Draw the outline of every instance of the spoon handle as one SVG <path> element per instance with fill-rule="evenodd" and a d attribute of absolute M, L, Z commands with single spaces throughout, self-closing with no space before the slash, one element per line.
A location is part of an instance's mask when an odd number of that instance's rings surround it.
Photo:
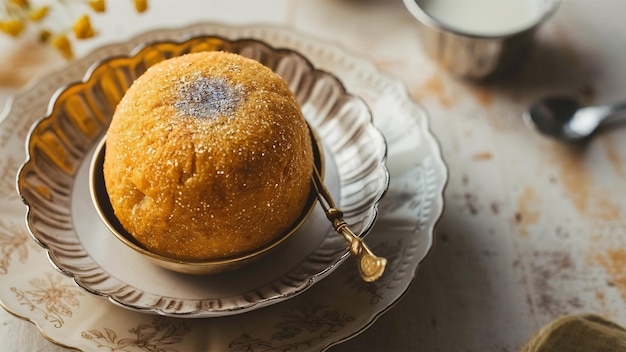
<path fill-rule="evenodd" d="M 320 204 L 325 212 L 328 219 L 330 220 L 335 231 L 342 235 L 348 243 L 351 254 L 355 256 L 358 261 L 359 271 L 362 279 L 367 282 L 372 282 L 377 280 L 383 275 L 387 262 L 385 258 L 376 256 L 362 240 L 362 239 L 352 232 L 343 218 L 343 212 L 336 207 L 328 189 L 326 188 L 316 167 L 314 167 L 312 178 Z"/>
<path fill-rule="evenodd" d="M 622 120 L 626 118 L 626 102 L 621 102 L 619 103 L 610 104 L 606 105 L 606 115 L 603 121 L 610 122 L 614 122 L 618 120 Z"/>

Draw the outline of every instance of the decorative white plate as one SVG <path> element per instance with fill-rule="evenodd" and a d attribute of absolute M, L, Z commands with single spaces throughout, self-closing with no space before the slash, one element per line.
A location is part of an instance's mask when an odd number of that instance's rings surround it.
<path fill-rule="evenodd" d="M 93 205 L 89 189 L 89 170 L 94 148 L 106 131 L 116 106 L 128 87 L 151 65 L 167 58 L 194 51 L 215 50 L 235 52 L 257 60 L 281 75 L 287 82 L 299 101 L 305 118 L 323 145 L 327 184 L 345 220 L 359 237 L 365 237 L 373 226 L 379 203 L 388 186 L 389 176 L 385 165 L 386 143 L 381 133 L 374 125 L 367 105 L 360 99 L 347 93 L 339 80 L 328 72 L 315 69 L 307 59 L 293 50 L 274 48 L 258 40 L 245 39 L 233 41 L 211 35 L 194 37 L 180 41 L 160 41 L 143 44 L 129 56 L 108 57 L 91 67 L 81 82 L 72 83 L 55 94 L 48 115 L 34 125 L 27 139 L 27 159 L 18 176 L 18 189 L 28 207 L 27 224 L 31 234 L 47 251 L 53 265 L 74 279 L 78 285 L 119 305 L 141 311 L 185 318 L 202 318 L 238 314 L 280 302 L 304 291 L 337 268 L 349 255 L 347 243 L 341 235 L 334 233 L 319 203 L 303 225 L 291 236 L 256 262 L 233 272 L 210 276 L 196 276 L 170 272 L 156 265 L 115 238 L 101 219 Z"/>
<path fill-rule="evenodd" d="M 282 28 L 253 26 L 235 27 L 213 24 L 202 24 L 179 29 L 151 31 L 128 42 L 101 48 L 70 66 L 17 93 L 0 127 L 0 268 L 0 301 L 8 311 L 36 324 L 47 338 L 59 344 L 84 350 L 113 350 L 140 351 L 166 349 L 170 351 L 204 350 L 243 351 L 323 350 L 355 335 L 369 326 L 381 314 L 388 310 L 407 290 L 419 265 L 432 246 L 434 228 L 443 208 L 443 189 L 447 180 L 447 170 L 441 158 L 439 147 L 429 131 L 427 118 L 422 110 L 411 101 L 403 84 L 382 74 L 368 61 L 351 56 L 339 48 Z M 46 114 L 47 103 L 58 87 L 81 78 L 92 62 L 115 55 L 127 55 L 137 44 L 157 40 L 178 40 L 200 34 L 218 35 L 227 38 L 257 38 L 277 47 L 293 48 L 307 56 L 316 67 L 335 73 L 344 83 L 348 91 L 364 98 L 372 111 L 375 125 L 381 129 L 388 142 L 388 164 L 391 175 L 390 187 L 380 206 L 378 221 L 367 239 L 374 252 L 389 259 L 388 272 L 378 281 L 369 285 L 360 281 L 351 260 L 305 292 L 281 303 L 238 315 L 207 319 L 181 319 L 143 314 L 116 306 L 83 291 L 68 277 L 55 271 L 49 263 L 44 251 L 29 238 L 24 222 L 24 206 L 14 190 L 15 175 L 24 157 L 24 141 L 32 122 Z"/>

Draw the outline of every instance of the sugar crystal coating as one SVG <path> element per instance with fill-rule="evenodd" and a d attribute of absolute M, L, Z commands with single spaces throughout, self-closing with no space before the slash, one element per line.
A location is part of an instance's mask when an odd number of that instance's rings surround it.
<path fill-rule="evenodd" d="M 268 68 L 253 60 L 222 52 L 205 52 L 185 55 L 156 64 L 134 82 L 117 107 L 107 134 L 104 168 L 105 182 L 116 216 L 125 229 L 150 251 L 172 257 L 197 260 L 226 258 L 251 251 L 267 243 L 285 231 L 300 216 L 309 194 L 313 159 L 309 130 L 295 98 L 285 82 Z"/>

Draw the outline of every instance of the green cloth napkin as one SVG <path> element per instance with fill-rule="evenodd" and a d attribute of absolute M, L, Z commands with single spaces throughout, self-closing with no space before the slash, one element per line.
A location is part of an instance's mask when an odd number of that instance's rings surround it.
<path fill-rule="evenodd" d="M 574 315 L 559 318 L 548 324 L 535 334 L 519 352 L 613 352 L 626 351 L 626 330 L 620 326 L 597 315 Z"/>

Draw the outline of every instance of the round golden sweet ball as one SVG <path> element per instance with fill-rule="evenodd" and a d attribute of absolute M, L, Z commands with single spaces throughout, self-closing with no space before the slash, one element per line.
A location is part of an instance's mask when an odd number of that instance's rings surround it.
<path fill-rule="evenodd" d="M 256 61 L 236 54 L 221 52 L 204 52 L 188 54 L 163 61 L 151 67 L 132 84 L 117 107 L 107 133 L 104 173 L 105 185 L 115 214 L 123 227 L 141 244 L 154 253 L 185 260 L 212 260 L 238 256 L 258 249 L 289 229 L 301 216 L 311 189 L 311 176 L 314 163 L 310 134 L 296 99 L 284 80 L 270 69 Z"/>

